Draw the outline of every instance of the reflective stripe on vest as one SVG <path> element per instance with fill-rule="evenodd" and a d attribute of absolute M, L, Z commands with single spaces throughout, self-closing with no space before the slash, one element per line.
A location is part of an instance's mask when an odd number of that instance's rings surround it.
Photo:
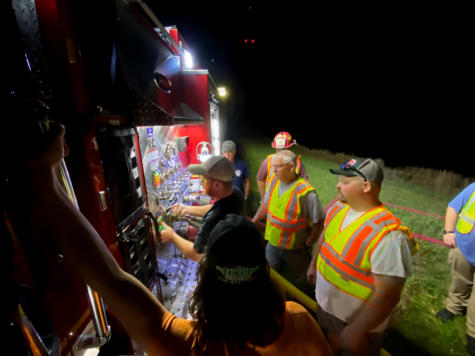
<path fill-rule="evenodd" d="M 333 285 L 344 292 L 366 301 L 374 291 L 374 279 L 372 275 L 370 258 L 375 248 L 387 233 L 397 229 L 411 237 L 409 229 L 400 225 L 400 221 L 382 206 L 370 210 L 350 224 L 344 230 L 340 231 L 344 219 L 349 209 L 348 205 L 338 202 L 328 211 L 325 227 L 324 239 L 317 261 L 317 269 L 322 276 Z"/>
<path fill-rule="evenodd" d="M 467 203 L 463 208 L 458 217 L 456 228 L 457 232 L 464 234 L 468 234 L 472 232 L 474 228 L 475 224 L 475 190 L 471 196 Z"/>
<path fill-rule="evenodd" d="M 294 249 L 296 241 L 296 234 L 310 225 L 307 216 L 301 217 L 300 198 L 309 192 L 315 190 L 308 182 L 300 178 L 293 187 L 285 192 L 279 198 L 279 187 L 280 181 L 275 176 L 269 186 L 269 198 L 267 214 L 267 220 L 265 237 L 271 245 L 286 249 Z"/>
<path fill-rule="evenodd" d="M 272 158 L 274 155 L 275 154 L 272 154 L 267 157 L 268 160 L 267 165 L 266 187 L 266 192 L 269 188 L 269 183 L 274 179 L 275 175 L 275 173 L 271 165 Z M 301 167 L 301 160 L 300 155 L 297 155 L 296 164 L 296 172 L 300 177 Z"/>

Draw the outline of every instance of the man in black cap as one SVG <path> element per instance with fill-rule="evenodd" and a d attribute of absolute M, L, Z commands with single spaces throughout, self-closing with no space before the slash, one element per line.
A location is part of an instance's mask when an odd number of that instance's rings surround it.
<path fill-rule="evenodd" d="M 205 193 L 211 197 L 214 201 L 214 205 L 196 207 L 180 205 L 174 206 L 172 212 L 178 215 L 182 215 L 189 214 L 203 217 L 198 233 L 197 237 L 194 243 L 180 236 L 170 227 L 164 224 L 164 228 L 161 232 L 161 241 L 167 243 L 173 243 L 182 252 L 184 256 L 195 261 L 199 261 L 204 254 L 210 232 L 217 222 L 224 218 L 228 213 L 241 214 L 243 210 L 243 200 L 242 195 L 238 192 L 233 191 L 232 182 L 234 167 L 224 156 L 213 156 L 203 163 L 189 165 L 188 170 L 192 173 L 202 176 Z"/>
<path fill-rule="evenodd" d="M 307 273 L 309 281 L 316 283 L 316 299 L 319 306 L 317 317 L 318 322 L 325 331 L 334 352 L 342 349 L 355 355 L 379 355 L 383 333 L 388 323 L 389 316 L 399 300 L 406 278 L 410 275 L 412 264 L 411 253 L 416 247 L 410 231 L 390 212 L 380 203 L 379 196 L 384 176 L 381 167 L 373 160 L 354 159 L 342 164 L 339 169 L 330 169 L 331 173 L 338 175 L 339 180 L 336 186 L 339 194 L 338 201 L 327 212 L 325 220 L 325 228 L 318 242 L 316 251 Z"/>

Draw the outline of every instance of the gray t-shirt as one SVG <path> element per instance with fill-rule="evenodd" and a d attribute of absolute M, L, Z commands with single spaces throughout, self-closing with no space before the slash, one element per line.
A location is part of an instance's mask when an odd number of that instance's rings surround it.
<path fill-rule="evenodd" d="M 372 273 L 376 274 L 394 276 L 402 278 L 406 278 L 411 275 L 412 267 L 412 259 L 409 245 L 408 238 L 405 234 L 398 230 L 394 230 L 385 235 L 373 252 L 370 260 Z M 341 291 L 329 282 L 317 271 L 316 294 L 316 299 L 318 304 L 322 309 L 343 321 L 349 323 L 357 316 L 359 312 L 364 306 L 365 302 Z M 350 208 L 342 224 L 342 230 L 366 212 L 358 212 Z M 384 321 L 371 331 L 375 332 L 381 332 L 386 328 L 389 317 Z"/>

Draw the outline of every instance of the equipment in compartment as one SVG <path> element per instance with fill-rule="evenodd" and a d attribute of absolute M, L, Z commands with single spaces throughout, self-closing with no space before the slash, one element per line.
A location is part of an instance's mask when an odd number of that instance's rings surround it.
<path fill-rule="evenodd" d="M 178 131 L 175 126 L 150 126 L 137 128 L 139 139 L 140 150 L 142 154 L 142 166 L 149 207 L 158 219 L 162 219 L 168 224 L 181 236 L 193 241 L 197 233 L 202 218 L 187 215 L 180 217 L 171 216 L 171 208 L 174 204 L 197 205 L 210 204 L 210 197 L 203 193 L 203 186 L 200 178 L 191 175 L 185 167 L 188 161 L 180 155 L 187 146 L 187 138 L 178 136 Z M 160 282 L 162 302 L 169 311 L 180 317 L 191 319 L 189 308 L 191 297 L 197 283 L 197 273 L 198 264 L 182 256 L 181 252 L 172 244 L 164 244 L 156 242 L 156 251 L 158 274 L 163 277 Z"/>

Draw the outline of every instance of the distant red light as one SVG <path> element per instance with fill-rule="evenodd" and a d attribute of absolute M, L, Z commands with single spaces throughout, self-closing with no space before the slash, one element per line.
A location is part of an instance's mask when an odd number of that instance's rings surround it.
<path fill-rule="evenodd" d="M 251 42 L 253 45 L 255 43 L 255 39 L 252 39 Z"/>
<path fill-rule="evenodd" d="M 248 42 L 248 39 L 244 39 L 244 41 L 247 45 Z"/>

